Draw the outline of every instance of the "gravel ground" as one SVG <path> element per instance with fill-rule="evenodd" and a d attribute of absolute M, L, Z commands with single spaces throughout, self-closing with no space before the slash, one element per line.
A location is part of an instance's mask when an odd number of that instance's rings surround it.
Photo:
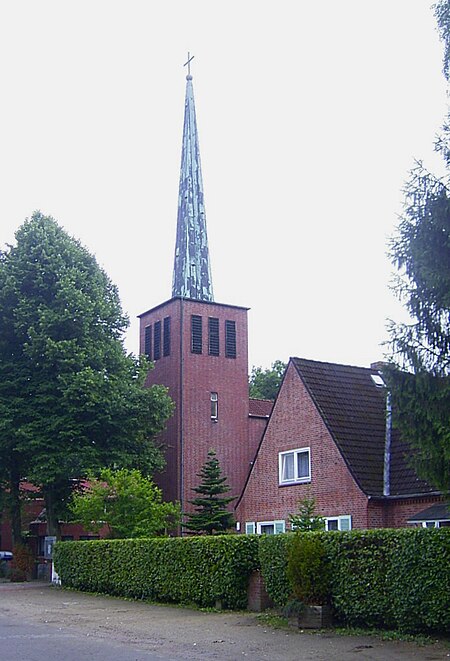
<path fill-rule="evenodd" d="M 271 628 L 261 623 L 254 613 L 209 613 L 169 606 L 159 606 L 104 596 L 97 596 L 56 588 L 43 583 L 13 584 L 0 582 L 0 617 L 4 621 L 44 625 L 65 632 L 111 641 L 142 653 L 155 654 L 164 659 L 208 660 L 213 659 L 234 660 L 244 658 L 255 660 L 288 661 L 308 660 L 325 661 L 332 659 L 345 661 L 357 659 L 379 661 L 437 660 L 450 658 L 450 648 L 442 644 L 421 645 L 396 641 L 386 641 L 370 636 L 340 636 L 333 633 L 315 633 Z M 3 643 L 0 648 L 0 658 L 6 658 L 2 655 Z"/>

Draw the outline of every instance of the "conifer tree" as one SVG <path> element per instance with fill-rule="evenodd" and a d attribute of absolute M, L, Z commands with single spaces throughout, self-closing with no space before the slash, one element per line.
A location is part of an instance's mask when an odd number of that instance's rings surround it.
<path fill-rule="evenodd" d="M 236 497 L 222 496 L 230 491 L 226 477 L 222 475 L 222 471 L 214 450 L 209 450 L 208 458 L 197 475 L 201 480 L 199 486 L 192 489 L 199 495 L 188 502 L 195 506 L 195 513 L 187 513 L 188 520 L 183 526 L 194 532 L 210 534 L 223 533 L 234 525 L 234 518 L 232 513 L 228 511 L 227 507 Z"/>

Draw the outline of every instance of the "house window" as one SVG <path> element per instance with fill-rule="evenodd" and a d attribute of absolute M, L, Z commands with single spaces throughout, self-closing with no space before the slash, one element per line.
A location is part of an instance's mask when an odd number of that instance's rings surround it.
<path fill-rule="evenodd" d="M 161 358 L 161 321 L 157 321 L 154 325 L 154 359 L 155 361 Z"/>
<path fill-rule="evenodd" d="M 351 530 L 351 515 L 342 515 L 344 516 L 329 517 L 325 517 L 325 529 L 328 531 L 346 531 Z"/>
<path fill-rule="evenodd" d="M 257 528 L 257 534 L 279 534 L 285 532 L 285 520 L 279 520 L 277 521 L 271 521 L 257 522 L 256 526 Z"/>
<path fill-rule="evenodd" d="M 254 522 L 246 522 L 245 525 L 245 534 L 255 534 L 256 527 Z"/>
<path fill-rule="evenodd" d="M 216 421 L 217 423 L 218 417 L 218 393 L 216 392 L 211 392 L 210 398 L 211 406 L 211 420 Z"/>
<path fill-rule="evenodd" d="M 197 354 L 202 354 L 202 317 L 197 315 L 191 315 L 191 352 Z"/>
<path fill-rule="evenodd" d="M 310 463 L 310 448 L 302 448 L 286 452 L 279 453 L 279 485 L 309 482 L 311 478 Z"/>
<path fill-rule="evenodd" d="M 226 320 L 225 323 L 225 356 L 229 358 L 236 358 L 237 353 L 236 350 L 236 324 L 234 321 Z"/>
<path fill-rule="evenodd" d="M 171 344 L 171 338 L 170 334 L 171 326 L 171 317 L 165 317 L 163 323 L 164 336 L 163 337 L 163 356 L 170 356 Z"/>
<path fill-rule="evenodd" d="M 153 326 L 149 325 L 145 327 L 144 334 L 144 353 L 146 357 L 150 360 L 151 360 L 152 356 L 151 357 L 152 351 L 152 327 Z"/>
<path fill-rule="evenodd" d="M 429 528 L 431 528 L 450 527 L 450 520 L 433 520 L 429 521 L 426 521 L 422 522 L 422 527 Z"/>
<path fill-rule="evenodd" d="M 219 356 L 219 319 L 215 318 L 208 318 L 209 344 L 209 355 Z"/>

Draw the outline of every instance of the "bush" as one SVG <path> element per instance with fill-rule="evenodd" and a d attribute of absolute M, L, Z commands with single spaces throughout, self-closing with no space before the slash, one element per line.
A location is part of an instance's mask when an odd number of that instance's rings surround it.
<path fill-rule="evenodd" d="M 102 540 L 82 542 L 58 542 L 55 546 L 54 556 L 55 566 L 63 586 L 127 597 L 177 603 L 194 603 L 203 607 L 213 606 L 220 600 L 223 607 L 236 609 L 245 608 L 247 604 L 247 589 L 250 573 L 259 566 L 258 557 L 258 537 L 232 535 L 204 537 L 135 539 L 129 540 Z"/>
<path fill-rule="evenodd" d="M 283 608 L 291 597 L 293 589 L 287 575 L 288 559 L 288 550 L 289 542 L 293 536 L 291 533 L 272 535 L 264 535 L 259 538 L 259 559 L 261 568 L 261 572 L 267 592 L 274 603 L 278 608 Z"/>
<path fill-rule="evenodd" d="M 307 605 L 324 605 L 329 599 L 329 572 L 328 561 L 323 541 L 317 534 L 309 533 L 295 533 L 289 545 L 288 552 L 288 558 L 287 575 L 293 590 L 293 597 Z"/>

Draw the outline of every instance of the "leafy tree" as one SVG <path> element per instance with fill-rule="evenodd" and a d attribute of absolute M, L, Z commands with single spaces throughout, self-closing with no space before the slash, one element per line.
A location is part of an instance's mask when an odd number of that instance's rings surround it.
<path fill-rule="evenodd" d="M 298 513 L 288 516 L 291 524 L 291 529 L 297 532 L 316 531 L 323 531 L 325 528 L 325 518 L 317 514 L 316 509 L 316 502 L 314 497 L 306 497 L 298 502 Z"/>
<path fill-rule="evenodd" d="M 230 488 L 227 484 L 227 478 L 223 476 L 218 459 L 214 450 L 209 450 L 208 458 L 197 475 L 201 480 L 201 484 L 193 489 L 199 496 L 188 502 L 195 506 L 195 513 L 187 513 L 188 519 L 184 525 L 187 529 L 199 533 L 204 532 L 211 535 L 215 533 L 224 533 L 234 525 L 234 518 L 232 513 L 227 510 L 228 504 L 233 501 L 236 497 L 225 497 L 221 495 L 229 492 Z"/>
<path fill-rule="evenodd" d="M 70 495 L 78 480 L 84 478 L 88 472 L 106 466 L 144 466 L 147 473 L 161 465 L 162 457 L 150 438 L 162 429 L 172 410 L 172 403 L 162 385 L 147 389 L 143 388 L 148 365 L 125 352 L 122 340 L 128 321 L 122 311 L 117 290 L 89 252 L 70 236 L 51 218 L 37 212 L 16 232 L 16 245 L 0 254 L 0 467 L 0 476 L 12 499 L 13 521 L 20 519 L 18 495 L 20 481 L 25 477 L 40 488 L 45 500 L 48 534 L 59 534 L 59 520 L 64 516 Z"/>
<path fill-rule="evenodd" d="M 172 502 L 162 502 L 162 492 L 150 479 L 143 476 L 141 472 L 135 469 L 124 469 L 118 470 L 102 469 L 97 480 L 90 479 L 87 487 L 73 494 L 69 508 L 76 520 L 82 524 L 85 529 L 97 532 L 106 524 L 109 529 L 111 538 L 119 538 L 148 537 L 163 533 L 176 526 L 179 518 L 179 507 Z"/>
<path fill-rule="evenodd" d="M 432 485 L 446 492 L 450 487 L 450 225 L 449 170 L 450 166 L 449 123 L 448 118 L 435 148 L 443 157 L 446 173 L 442 178 L 426 170 L 422 163 L 417 164 L 407 184 L 404 212 L 399 224 L 397 234 L 391 241 L 390 256 L 399 273 L 394 283 L 394 290 L 405 305 L 412 320 L 408 323 L 390 324 L 391 368 L 385 373 L 391 392 L 396 424 L 414 449 L 413 458 L 417 472 Z M 450 2 L 437 3 L 436 14 L 445 46 L 444 72 L 447 78 L 449 73 L 450 15 Z"/>
<path fill-rule="evenodd" d="M 249 380 L 249 393 L 251 398 L 258 399 L 265 399 L 274 400 L 278 393 L 284 373 L 287 365 L 278 359 L 272 365 L 270 369 L 263 370 L 261 367 L 253 367 L 251 373 Z"/>

